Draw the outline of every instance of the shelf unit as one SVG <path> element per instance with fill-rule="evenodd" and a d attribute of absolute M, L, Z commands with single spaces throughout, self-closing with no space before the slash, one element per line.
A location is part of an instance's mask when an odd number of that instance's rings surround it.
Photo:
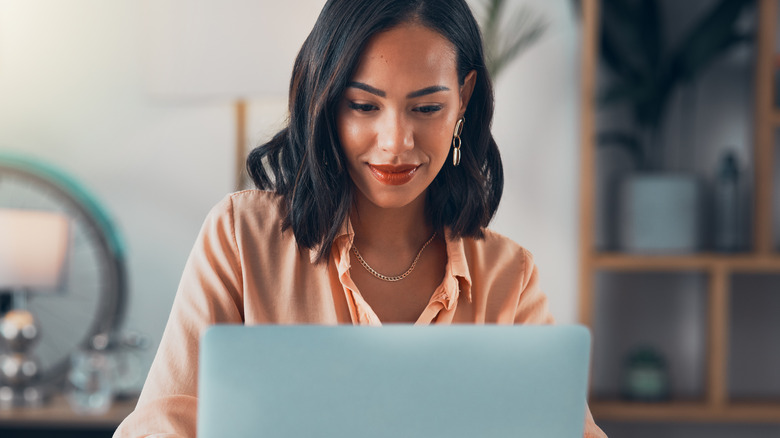
<path fill-rule="evenodd" d="M 0 409 L 0 435 L 3 435 L 3 430 L 7 428 L 30 428 L 60 430 L 82 430 L 103 429 L 113 431 L 133 410 L 137 402 L 135 397 L 115 401 L 107 412 L 99 415 L 78 414 L 73 411 L 64 396 L 58 394 L 48 401 L 42 407 L 17 407 L 10 409 Z"/>
<path fill-rule="evenodd" d="M 773 108 L 776 37 L 779 0 L 758 0 L 758 29 L 756 35 L 756 62 L 754 148 L 754 206 L 752 248 L 751 252 L 732 255 L 711 253 L 677 256 L 647 256 L 598 252 L 595 248 L 596 135 L 595 112 L 599 30 L 601 5 L 599 0 L 582 0 L 581 147 L 580 197 L 581 201 L 580 248 L 580 322 L 594 328 L 596 276 L 598 272 L 689 272 L 707 275 L 706 365 L 703 397 L 699 399 L 652 403 L 591 399 L 590 407 L 596 420 L 636 422 L 656 421 L 675 422 L 757 422 L 780 423 L 780 393 L 777 400 L 763 401 L 736 400 L 729 396 L 728 377 L 731 283 L 734 274 L 780 274 L 780 257 L 773 240 L 772 194 L 775 138 L 776 130 L 780 129 L 780 109 Z M 600 342 L 596 336 L 593 343 Z"/>

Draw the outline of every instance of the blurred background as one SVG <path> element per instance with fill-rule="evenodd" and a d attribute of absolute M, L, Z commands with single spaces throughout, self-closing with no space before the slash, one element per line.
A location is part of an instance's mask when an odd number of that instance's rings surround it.
<path fill-rule="evenodd" d="M 780 436 L 780 351 L 773 341 L 780 330 L 773 312 L 780 310 L 779 203 L 771 196 L 778 183 L 774 127 L 779 123 L 774 107 L 777 0 L 584 0 L 470 0 L 496 58 L 507 52 L 506 62 L 495 66 L 496 113 L 492 129 L 505 162 L 505 195 L 492 227 L 533 252 L 553 314 L 559 323 L 587 322 L 594 334 L 592 389 L 594 415 L 611 437 Z M 0 408 L 0 433 L 10 436 L 107 436 L 132 405 L 156 351 L 188 253 L 210 208 L 227 194 L 247 184 L 238 170 L 248 150 L 269 138 L 285 122 L 287 83 L 295 55 L 325 1 L 211 0 L 0 0 L 0 169 L 25 170 L 17 179 L 0 177 L 0 206 L 22 209 L 35 196 L 45 207 L 78 216 L 72 224 L 88 257 L 71 258 L 60 293 L 17 295 L 2 308 L 28 307 L 36 314 L 40 333 L 31 350 L 41 356 L 40 371 L 67 394 L 93 391 L 84 384 L 107 367 L 122 370 L 121 385 L 113 385 L 114 404 L 85 402 L 44 393 L 43 408 Z M 39 179 L 67 188 L 62 194 Z M 107 303 L 104 294 L 122 296 Z"/>

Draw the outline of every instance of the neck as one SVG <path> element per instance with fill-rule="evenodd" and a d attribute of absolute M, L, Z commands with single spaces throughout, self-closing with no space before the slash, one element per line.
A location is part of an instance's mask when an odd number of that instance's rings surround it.
<path fill-rule="evenodd" d="M 381 208 L 368 201 L 358 190 L 350 218 L 355 234 L 355 241 L 361 251 L 365 250 L 378 249 L 387 253 L 399 253 L 417 252 L 433 233 L 433 227 L 427 219 L 425 213 L 425 193 L 406 206 L 398 208 Z"/>

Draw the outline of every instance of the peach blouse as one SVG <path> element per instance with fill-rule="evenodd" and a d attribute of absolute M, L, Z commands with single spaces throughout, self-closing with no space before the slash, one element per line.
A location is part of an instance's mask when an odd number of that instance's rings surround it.
<path fill-rule="evenodd" d="M 198 349 L 200 335 L 207 326 L 216 323 L 277 324 L 348 324 L 381 325 L 381 321 L 361 295 L 350 276 L 350 251 L 353 235 L 347 223 L 333 244 L 329 263 L 313 264 L 316 250 L 299 250 L 291 230 L 281 231 L 282 217 L 281 197 L 270 192 L 248 190 L 229 195 L 213 208 L 205 222 L 187 262 L 159 348 L 134 412 L 125 419 L 113 437 L 194 437 L 196 428 Z M 454 323 L 491 324 L 548 324 L 553 322 L 545 296 L 540 289 L 537 269 L 529 252 L 505 237 L 486 229 L 484 239 L 452 239 L 447 232 L 446 249 L 448 258 L 445 276 L 415 324 L 447 324 Z M 585 437 L 605 437 L 587 412 Z"/>

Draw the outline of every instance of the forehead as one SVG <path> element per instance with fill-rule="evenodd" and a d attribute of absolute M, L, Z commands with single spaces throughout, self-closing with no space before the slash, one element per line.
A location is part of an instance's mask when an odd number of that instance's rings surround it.
<path fill-rule="evenodd" d="M 366 45 L 359 59 L 358 64 L 352 79 L 356 81 L 365 82 L 375 86 L 407 85 L 412 86 L 429 86 L 437 83 L 457 81 L 456 56 L 454 45 L 438 32 L 419 24 L 404 24 L 373 36 Z"/>

